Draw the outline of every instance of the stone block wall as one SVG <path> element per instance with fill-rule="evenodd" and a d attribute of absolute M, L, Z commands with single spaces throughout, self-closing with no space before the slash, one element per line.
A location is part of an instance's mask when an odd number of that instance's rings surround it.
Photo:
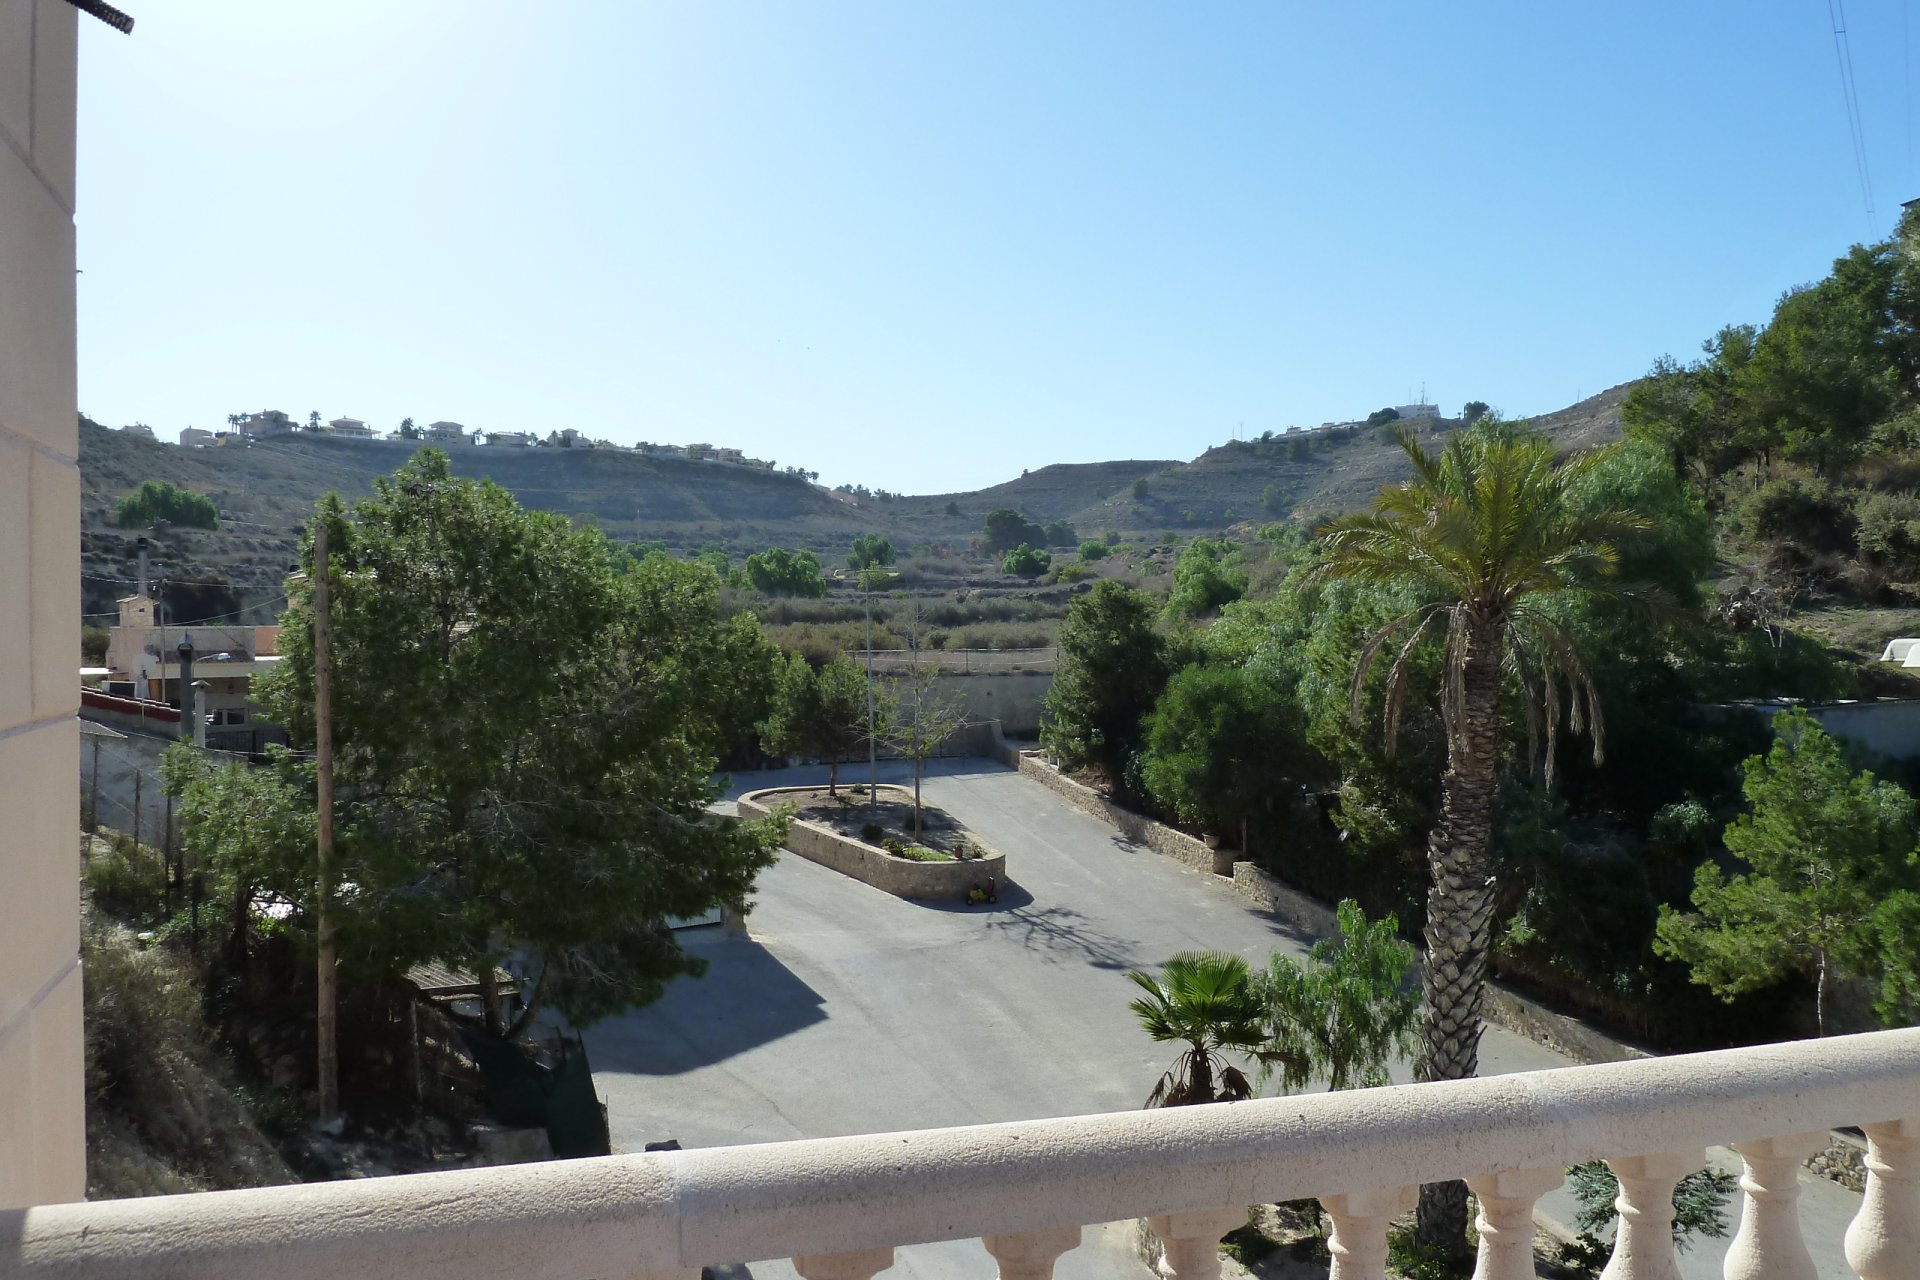
<path fill-rule="evenodd" d="M 64 0 L 0 0 L 0 654 L 0 877 L 0 1188 L 0 1208 L 80 1199 L 85 1188 L 82 999 L 78 949 L 78 854 L 79 477 L 75 370 L 75 260 L 73 219 L 77 11 Z"/>

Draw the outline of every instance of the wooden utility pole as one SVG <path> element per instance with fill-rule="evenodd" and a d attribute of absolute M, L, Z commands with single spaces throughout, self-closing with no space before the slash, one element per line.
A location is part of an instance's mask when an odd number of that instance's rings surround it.
<path fill-rule="evenodd" d="M 336 999 L 336 966 L 330 883 L 333 848 L 333 753 L 331 711 L 331 632 L 327 526 L 324 520 L 316 522 L 313 545 L 314 571 L 315 754 L 317 789 L 317 921 L 318 927 L 317 1022 L 319 1117 L 322 1126 L 336 1123 L 339 1117 Z"/>

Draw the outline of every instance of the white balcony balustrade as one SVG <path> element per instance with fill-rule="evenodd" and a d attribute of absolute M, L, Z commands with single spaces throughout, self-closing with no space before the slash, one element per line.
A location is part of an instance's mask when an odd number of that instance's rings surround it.
<path fill-rule="evenodd" d="M 1465 1081 L 1176 1109 L 552 1163 L 272 1189 L 33 1208 L 0 1213 L 0 1276 L 12 1280 L 266 1280 L 296 1276 L 425 1280 L 693 1280 L 701 1266 L 789 1258 L 805 1280 L 866 1280 L 889 1267 L 898 1246 L 978 1237 L 1004 1280 L 1047 1280 L 1084 1225 L 1139 1217 L 1155 1221 L 1177 1280 L 1213 1280 L 1220 1268 L 1217 1241 L 1256 1203 L 1320 1196 L 1333 1222 L 1332 1255 L 1339 1280 L 1382 1276 L 1387 1223 L 1409 1206 L 1418 1183 L 1464 1177 L 1480 1198 L 1480 1280 L 1530 1277 L 1532 1207 L 1572 1162 L 1605 1158 L 1620 1177 L 1621 1228 L 1607 1275 L 1614 1280 L 1664 1280 L 1674 1274 L 1670 1197 L 1675 1180 L 1701 1166 L 1706 1145 L 1731 1143 L 1746 1161 L 1741 1225 L 1725 1265 L 1731 1280 L 1802 1280 L 1815 1274 L 1796 1219 L 1799 1164 L 1834 1125 L 1862 1124 L 1870 1140 L 1868 1189 L 1845 1243 L 1846 1260 L 1864 1280 L 1920 1280 L 1920 1029 Z"/>

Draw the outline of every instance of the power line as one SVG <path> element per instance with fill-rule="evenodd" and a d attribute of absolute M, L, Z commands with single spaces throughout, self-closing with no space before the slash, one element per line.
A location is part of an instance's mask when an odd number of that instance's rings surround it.
<path fill-rule="evenodd" d="M 1827 0 L 1851 141 L 1856 162 L 1856 169 L 1871 236 L 1877 221 L 1862 120 L 1844 10 L 1844 0 Z"/>

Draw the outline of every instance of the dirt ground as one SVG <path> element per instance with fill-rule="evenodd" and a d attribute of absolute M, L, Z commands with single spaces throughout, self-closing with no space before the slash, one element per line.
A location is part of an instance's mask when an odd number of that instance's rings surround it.
<path fill-rule="evenodd" d="M 881 826 L 880 839 L 892 838 L 964 860 L 978 841 L 948 813 L 928 804 L 920 809 L 920 831 L 915 834 L 911 787 L 880 785 L 876 803 L 869 805 L 866 784 L 840 786 L 837 800 L 824 787 L 790 794 L 786 799 L 795 805 L 798 817 L 829 827 L 849 839 L 866 840 L 863 830 L 870 822 Z"/>

